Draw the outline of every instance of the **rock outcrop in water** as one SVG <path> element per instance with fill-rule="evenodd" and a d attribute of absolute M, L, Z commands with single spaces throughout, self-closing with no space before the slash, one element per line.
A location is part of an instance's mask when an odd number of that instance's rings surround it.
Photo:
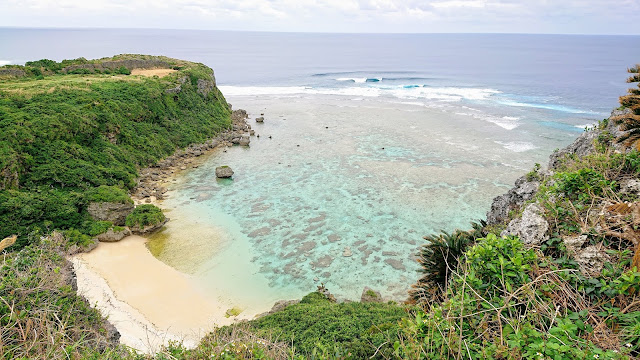
<path fill-rule="evenodd" d="M 230 178 L 232 177 L 234 173 L 232 169 L 228 166 L 220 166 L 215 169 L 215 173 L 217 178 Z"/>

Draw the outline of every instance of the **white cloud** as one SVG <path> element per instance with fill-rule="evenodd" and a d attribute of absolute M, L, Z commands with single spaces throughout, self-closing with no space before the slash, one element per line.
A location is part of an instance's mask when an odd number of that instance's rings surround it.
<path fill-rule="evenodd" d="M 298 31 L 411 32 L 578 32 L 608 33 L 613 32 L 636 33 L 640 31 L 631 15 L 640 11 L 640 0 L 564 0 L 560 1 L 540 0 L 161 0 L 0 0 L 0 24 L 7 26 L 98 26 L 195 28 L 210 29 Z"/>

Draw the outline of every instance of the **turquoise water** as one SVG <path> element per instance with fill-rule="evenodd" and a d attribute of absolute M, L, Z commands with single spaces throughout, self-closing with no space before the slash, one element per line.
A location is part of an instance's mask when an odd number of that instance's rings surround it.
<path fill-rule="evenodd" d="M 341 299 L 358 299 L 365 285 L 379 290 L 389 299 L 403 300 L 410 286 L 419 276 L 415 255 L 425 235 L 443 229 L 468 228 L 470 221 L 483 218 L 493 197 L 506 191 L 517 177 L 548 156 L 547 148 L 558 142 L 539 139 L 536 145 L 522 148 L 521 144 L 530 144 L 531 139 L 491 123 L 451 112 L 373 99 L 357 100 L 336 96 L 316 96 L 310 97 L 236 96 L 228 100 L 252 113 L 249 122 L 260 136 L 252 138 L 250 147 L 234 147 L 216 151 L 201 164 L 178 177 L 162 206 L 169 210 L 165 251 L 158 256 L 170 265 L 195 274 L 215 294 L 225 294 L 231 304 L 258 309 L 279 299 L 298 297 L 311 291 L 322 282 Z M 232 180 L 215 179 L 215 166 L 230 165 L 235 172 Z M 265 124 L 258 124 L 252 120 L 265 112 Z M 471 127 L 476 131 L 463 131 Z"/>

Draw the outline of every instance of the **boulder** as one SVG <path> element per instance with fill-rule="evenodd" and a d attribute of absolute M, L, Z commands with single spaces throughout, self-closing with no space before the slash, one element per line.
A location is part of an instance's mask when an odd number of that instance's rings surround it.
<path fill-rule="evenodd" d="M 497 197 L 493 200 L 490 211 L 487 214 L 487 224 L 492 225 L 503 223 L 508 219 L 509 212 L 518 208 L 527 201 L 532 199 L 537 192 L 540 184 L 539 180 L 536 179 L 528 180 L 526 176 L 522 176 L 516 180 L 514 188 L 510 189 L 507 193 Z"/>
<path fill-rule="evenodd" d="M 612 260 L 606 252 L 606 249 L 600 244 L 598 245 L 592 245 L 580 250 L 578 250 L 574 256 L 575 261 L 579 264 L 580 271 L 585 275 L 590 276 L 596 276 L 600 274 L 603 268 L 605 263 Z"/>
<path fill-rule="evenodd" d="M 234 173 L 232 169 L 230 167 L 226 166 L 221 166 L 216 168 L 215 173 L 217 178 L 230 178 L 232 177 Z"/>
<path fill-rule="evenodd" d="M 132 233 L 138 235 L 144 235 L 152 233 L 158 230 L 164 226 L 169 220 L 168 218 L 165 218 L 165 220 L 157 224 L 153 225 L 149 225 L 142 227 L 141 227 L 137 225 L 130 227 L 131 234 Z"/>
<path fill-rule="evenodd" d="M 250 142 L 250 138 L 247 136 L 242 136 L 239 141 L 239 145 L 244 146 L 249 146 Z"/>
<path fill-rule="evenodd" d="M 264 117 L 258 117 L 257 119 L 256 117 L 256 122 L 261 123 L 265 122 L 264 121 Z"/>
<path fill-rule="evenodd" d="M 380 292 L 372 290 L 372 289 L 368 287 L 364 287 L 361 297 L 360 303 L 378 303 L 383 302 Z"/>
<path fill-rule="evenodd" d="M 620 182 L 620 194 L 640 195 L 640 181 L 636 179 L 626 179 L 621 181 Z"/>
<path fill-rule="evenodd" d="M 299 300 L 280 300 L 276 302 L 268 313 L 268 314 L 272 314 L 283 310 L 287 307 L 291 305 L 297 304 L 301 301 Z"/>
<path fill-rule="evenodd" d="M 527 206 L 524 211 L 521 218 L 518 218 L 511 221 L 501 235 L 504 236 L 510 235 L 519 236 L 521 241 L 527 245 L 534 246 L 538 246 L 549 238 L 547 233 L 549 229 L 549 225 L 545 218 L 541 215 L 545 212 L 539 205 L 534 203 Z"/>
<path fill-rule="evenodd" d="M 87 210 L 94 219 L 100 221 L 109 221 L 118 226 L 122 226 L 125 225 L 125 219 L 133 210 L 135 206 L 131 203 L 125 203 L 99 202 L 90 202 Z"/>
<path fill-rule="evenodd" d="M 107 232 L 100 234 L 96 236 L 96 239 L 101 242 L 116 242 L 121 240 L 125 237 L 130 235 L 132 233 L 131 232 L 128 228 L 124 228 L 123 227 L 121 231 L 114 231 L 114 229 L 112 226 Z"/>
<path fill-rule="evenodd" d="M 571 254 L 575 254 L 581 250 L 583 246 L 587 241 L 588 239 L 587 235 L 578 235 L 576 236 L 572 236 L 563 238 L 563 242 L 565 246 L 567 251 Z"/>

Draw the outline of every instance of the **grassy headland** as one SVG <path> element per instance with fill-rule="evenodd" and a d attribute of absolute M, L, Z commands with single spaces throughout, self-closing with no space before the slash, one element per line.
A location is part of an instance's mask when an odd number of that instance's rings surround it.
<path fill-rule="evenodd" d="M 29 62 L 25 65 L 0 68 L 0 225 L 0 238 L 14 234 L 18 235 L 17 247 L 25 246 L 39 236 L 56 229 L 67 230 L 73 229 L 88 237 L 104 231 L 105 224 L 96 224 L 85 210 L 95 196 L 122 202 L 128 201 L 127 191 L 135 186 L 138 168 L 148 166 L 188 145 L 203 142 L 231 125 L 229 106 L 216 86 L 212 70 L 204 65 L 174 59 L 136 55 L 121 55 L 116 57 L 96 60 L 66 60 L 59 63 L 48 60 Z M 175 71 L 163 77 L 127 75 L 137 68 L 167 68 Z"/>

